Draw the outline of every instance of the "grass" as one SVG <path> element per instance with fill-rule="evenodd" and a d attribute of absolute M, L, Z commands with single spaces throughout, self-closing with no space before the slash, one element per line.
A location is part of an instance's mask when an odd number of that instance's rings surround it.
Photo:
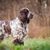
<path fill-rule="evenodd" d="M 37 39 L 33 38 L 35 39 L 27 39 L 24 43 L 24 45 L 15 45 L 12 43 L 11 43 L 10 39 L 7 39 L 0 43 L 0 50 L 50 50 L 50 38 L 48 39 Z"/>

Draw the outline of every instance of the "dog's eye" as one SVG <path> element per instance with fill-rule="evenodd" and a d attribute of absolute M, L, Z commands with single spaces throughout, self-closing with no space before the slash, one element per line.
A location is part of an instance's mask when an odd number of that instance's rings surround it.
<path fill-rule="evenodd" d="M 26 15 L 23 13 L 21 13 L 21 15 Z"/>

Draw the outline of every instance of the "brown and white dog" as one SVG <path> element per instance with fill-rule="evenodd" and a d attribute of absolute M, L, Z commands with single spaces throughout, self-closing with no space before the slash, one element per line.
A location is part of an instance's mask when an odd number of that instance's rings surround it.
<path fill-rule="evenodd" d="M 14 39 L 14 43 L 16 44 L 16 42 L 19 43 L 17 42 L 23 43 L 21 42 L 27 34 L 28 30 L 28 25 L 30 21 L 33 17 L 33 15 L 29 10 L 28 8 L 24 8 L 20 10 L 18 18 L 17 16 L 16 19 L 12 20 L 10 24 L 11 26 L 11 31 L 13 35 Z M 19 40 L 20 41 L 18 41 L 18 40 Z"/>
<path fill-rule="evenodd" d="M 26 34 L 28 31 L 27 27 L 30 21 L 30 19 L 34 18 L 33 17 L 33 14 L 30 12 L 28 8 L 22 8 L 19 13 L 19 16 L 14 19 L 9 21 L 8 23 L 8 21 L 4 21 L 4 23 L 2 25 L 3 30 L 2 28 L 3 32 L 3 34 L 6 34 L 11 35 L 9 34 L 13 35 L 13 37 L 14 41 L 13 41 L 15 44 L 18 43 L 22 44 L 23 40 L 22 42 L 23 38 L 28 34 Z"/>

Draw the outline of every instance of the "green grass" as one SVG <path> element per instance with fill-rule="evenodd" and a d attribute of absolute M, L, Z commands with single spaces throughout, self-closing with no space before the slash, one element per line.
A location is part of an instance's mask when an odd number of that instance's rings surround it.
<path fill-rule="evenodd" d="M 10 39 L 7 39 L 0 43 L 0 50 L 50 50 L 50 38 L 48 39 L 27 39 L 24 43 L 24 45 L 15 45 L 12 43 L 11 43 Z"/>

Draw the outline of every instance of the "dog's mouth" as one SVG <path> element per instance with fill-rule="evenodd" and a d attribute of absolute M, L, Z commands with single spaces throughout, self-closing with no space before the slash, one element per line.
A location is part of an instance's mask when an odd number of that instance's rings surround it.
<path fill-rule="evenodd" d="M 30 19 L 32 19 L 33 18 L 33 14 L 30 14 Z"/>
<path fill-rule="evenodd" d="M 33 18 L 33 14 L 30 12 L 29 11 L 28 18 L 31 19 Z"/>

